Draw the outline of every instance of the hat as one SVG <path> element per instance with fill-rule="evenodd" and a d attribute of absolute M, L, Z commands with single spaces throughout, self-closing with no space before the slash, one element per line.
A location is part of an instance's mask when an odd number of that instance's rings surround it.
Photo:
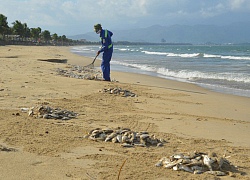
<path fill-rule="evenodd" d="M 97 32 L 102 29 L 102 28 L 101 24 L 97 24 L 95 25 L 94 26 L 94 31 Z"/>

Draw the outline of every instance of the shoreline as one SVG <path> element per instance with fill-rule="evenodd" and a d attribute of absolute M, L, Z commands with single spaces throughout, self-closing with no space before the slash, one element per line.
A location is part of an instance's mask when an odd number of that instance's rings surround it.
<path fill-rule="evenodd" d="M 0 140 L 1 176 L 5 179 L 85 179 L 89 179 L 89 175 L 97 179 L 116 179 L 122 163 L 126 158 L 126 162 L 121 172 L 121 179 L 165 179 L 167 173 L 168 178 L 178 180 L 199 178 L 203 179 L 216 178 L 212 175 L 204 174 L 197 175 L 182 171 L 175 171 L 161 167 L 154 167 L 155 163 L 163 157 L 168 157 L 176 153 L 191 153 L 195 151 L 207 153 L 214 152 L 220 156 L 230 156 L 229 160 L 232 165 L 232 169 L 226 169 L 230 174 L 224 178 L 248 179 L 250 172 L 250 141 L 249 137 L 250 127 L 249 98 L 213 92 L 195 85 L 146 75 L 111 71 L 111 77 L 120 82 L 109 82 L 71 78 L 57 75 L 56 69 L 70 69 L 70 64 L 84 66 L 91 63 L 93 60 L 70 52 L 70 47 L 48 47 L 0 46 L 1 75 L 0 100 Z M 91 130 L 98 128 L 104 129 L 117 127 L 130 129 L 137 132 L 146 131 L 158 138 L 163 138 L 167 142 L 161 147 L 140 147 L 124 148 L 118 143 L 91 140 L 84 138 Z M 36 118 L 20 111 L 21 108 L 28 108 L 43 105 L 55 108 L 60 108 L 79 113 L 76 118 L 69 120 L 63 120 Z M 128 97 L 102 92 L 109 88 L 120 88 L 135 93 L 136 97 Z M 99 68 L 100 62 L 96 61 L 95 66 Z"/>
<path fill-rule="evenodd" d="M 135 69 L 132 67 L 125 66 L 118 63 L 114 60 L 112 61 L 115 61 L 113 64 L 111 60 L 111 70 L 120 72 L 135 73 L 143 75 L 148 75 L 159 78 L 181 82 L 187 83 L 194 84 L 201 87 L 209 90 L 215 92 L 217 92 L 225 94 L 230 94 L 239 96 L 248 97 L 250 98 L 250 90 L 249 90 L 246 88 L 241 89 L 233 88 L 229 86 L 227 87 L 222 86 L 224 85 L 214 84 L 208 84 L 200 82 L 190 81 L 187 79 L 183 79 L 175 77 L 170 77 L 159 74 L 157 72 L 149 71 L 141 69 Z M 84 56 L 85 55 L 80 52 L 76 51 L 73 51 L 77 49 L 73 49 L 76 47 L 72 47 L 70 50 L 70 52 L 71 52 L 78 55 Z M 91 58 L 89 57 L 91 53 L 87 53 L 88 56 L 86 56 L 84 57 Z M 88 46 L 84 46 L 82 47 L 86 47 Z"/>

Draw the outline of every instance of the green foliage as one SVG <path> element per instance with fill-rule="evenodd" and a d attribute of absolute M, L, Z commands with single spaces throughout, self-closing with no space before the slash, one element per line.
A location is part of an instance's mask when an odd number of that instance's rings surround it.
<path fill-rule="evenodd" d="M 15 35 L 19 35 L 22 36 L 23 34 L 24 28 L 21 22 L 17 20 L 11 24 L 13 24 L 12 30 L 13 28 L 13 32 Z"/>
<path fill-rule="evenodd" d="M 22 23 L 21 21 L 17 20 L 12 23 L 13 26 L 11 27 L 8 26 L 7 18 L 5 15 L 1 14 L 0 15 L 0 38 L 1 36 L 4 38 L 6 34 L 6 37 L 10 37 L 10 35 L 20 35 L 18 36 L 22 39 L 17 40 L 13 40 L 15 41 L 26 40 L 23 42 L 29 42 L 36 41 L 36 42 L 40 39 L 41 39 L 41 43 L 45 43 L 44 42 L 48 44 L 52 43 L 55 45 L 68 45 L 69 43 L 73 43 L 73 41 L 74 40 L 67 39 L 66 35 L 58 36 L 55 32 L 52 36 L 49 30 L 47 30 L 41 31 L 43 30 L 39 27 L 35 28 L 29 28 L 27 24 L 28 23 Z M 76 44 L 81 44 L 77 41 L 74 42 Z M 49 41 L 51 40 L 55 41 L 53 42 Z M 64 43 L 67 42 L 66 44 Z"/>
<path fill-rule="evenodd" d="M 44 41 L 49 42 L 47 41 L 51 40 L 51 38 L 50 31 L 46 30 L 42 32 L 42 36 L 44 40 Z"/>
<path fill-rule="evenodd" d="M 7 20 L 7 17 L 2 14 L 0 14 L 0 34 L 3 35 L 7 33 L 9 28 Z"/>
<path fill-rule="evenodd" d="M 31 28 L 31 37 L 35 39 L 37 41 L 40 36 L 41 32 L 41 28 L 39 27 L 37 28 Z"/>
<path fill-rule="evenodd" d="M 52 36 L 52 38 L 54 41 L 58 41 L 58 36 L 55 32 Z"/>

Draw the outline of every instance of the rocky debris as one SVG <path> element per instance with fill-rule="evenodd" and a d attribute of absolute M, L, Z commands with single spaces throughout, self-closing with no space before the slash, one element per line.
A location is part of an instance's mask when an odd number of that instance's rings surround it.
<path fill-rule="evenodd" d="M 163 145 L 166 141 L 162 139 L 157 139 L 153 134 L 151 135 L 147 132 L 145 131 L 141 132 L 137 132 L 133 131 L 128 128 L 107 129 L 106 129 L 102 129 L 98 128 L 92 130 L 84 137 L 95 141 L 103 141 L 107 142 L 120 143 L 122 147 L 133 147 L 138 146 L 142 147 L 155 146 L 159 147 Z"/>
<path fill-rule="evenodd" d="M 23 112 L 27 112 L 29 117 L 30 116 L 39 118 L 50 119 L 54 119 L 69 120 L 73 118 L 76 118 L 78 114 L 72 111 L 64 110 L 63 110 L 59 108 L 55 108 L 55 109 L 48 106 L 43 105 L 39 105 L 39 106 L 28 108 L 21 108 L 22 113 Z"/>
<path fill-rule="evenodd" d="M 224 156 L 219 158 L 215 153 L 211 153 L 193 152 L 195 153 L 190 153 L 186 155 L 182 154 L 183 153 L 178 154 L 174 154 L 169 157 L 164 157 L 159 160 L 155 165 L 156 167 L 160 167 L 162 166 L 168 169 L 172 169 L 176 171 L 183 171 L 195 174 L 203 174 L 201 173 L 211 174 L 217 176 L 224 176 L 228 175 L 231 168 L 230 162 L 226 159 L 229 158 Z"/>
<path fill-rule="evenodd" d="M 13 148 L 9 148 L 4 146 L 0 144 L 0 151 L 11 152 L 16 152 L 17 150 Z"/>
<path fill-rule="evenodd" d="M 58 74 L 59 75 L 66 77 L 81 79 L 94 80 L 102 80 L 102 76 L 101 72 L 96 70 L 96 69 L 86 67 L 75 65 L 70 65 L 70 68 L 68 69 L 64 69 L 58 68 L 56 71 Z"/>
<path fill-rule="evenodd" d="M 123 97 L 136 97 L 138 96 L 134 93 L 128 90 L 120 88 L 121 87 L 117 87 L 113 88 L 105 88 L 99 91 L 101 92 L 111 94 L 121 95 Z"/>

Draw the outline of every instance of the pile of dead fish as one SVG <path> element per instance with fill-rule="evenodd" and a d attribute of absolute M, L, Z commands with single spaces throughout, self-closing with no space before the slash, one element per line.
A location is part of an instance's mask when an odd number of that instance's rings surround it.
<path fill-rule="evenodd" d="M 123 97 L 136 97 L 138 96 L 134 93 L 128 90 L 123 89 L 119 87 L 114 87 L 116 88 L 105 88 L 101 90 L 101 92 L 106 93 L 120 95 Z"/>
<path fill-rule="evenodd" d="M 59 68 L 56 70 L 59 76 L 60 75 L 66 77 L 81 79 L 94 80 L 101 80 L 102 78 L 100 71 L 97 71 L 96 69 L 85 67 L 80 66 L 76 65 L 71 65 L 71 68 L 67 69 L 67 70 Z"/>
<path fill-rule="evenodd" d="M 193 153 L 189 153 L 188 155 L 180 154 L 175 154 L 169 157 L 164 157 L 159 160 L 155 165 L 156 167 L 160 167 L 162 166 L 168 169 L 172 169 L 176 171 L 184 171 L 195 174 L 200 174 L 204 173 L 211 174 L 218 176 L 224 176 L 228 174 L 226 170 L 230 169 L 231 167 L 230 163 L 226 158 L 224 154 L 224 156 L 219 158 L 215 153 L 210 153 L 208 154 L 199 152 L 195 152 Z"/>
<path fill-rule="evenodd" d="M 36 117 L 37 118 L 52 119 L 69 120 L 73 118 L 76 118 L 78 114 L 72 111 L 65 110 L 59 109 L 61 108 L 56 108 L 54 109 L 48 106 L 42 105 L 40 106 L 39 106 L 28 108 L 21 108 L 22 113 L 23 112 L 27 112 L 28 114 L 28 116 Z"/>
<path fill-rule="evenodd" d="M 132 131 L 128 128 L 119 128 L 112 130 L 114 129 L 102 129 L 98 128 L 90 131 L 90 132 L 84 137 L 95 141 L 101 141 L 117 143 L 121 143 L 122 148 L 123 147 L 133 147 L 137 146 L 144 147 L 151 146 L 155 146 L 159 147 L 163 145 L 166 141 L 162 139 L 158 139 L 153 135 L 149 135 L 149 133 L 145 131 L 141 132 L 138 132 Z"/>

